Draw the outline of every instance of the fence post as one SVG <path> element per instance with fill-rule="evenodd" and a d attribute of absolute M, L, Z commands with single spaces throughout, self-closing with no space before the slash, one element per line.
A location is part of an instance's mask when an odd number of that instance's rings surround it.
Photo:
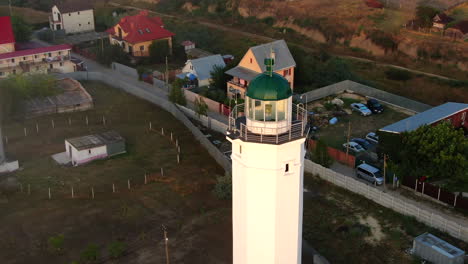
<path fill-rule="evenodd" d="M 127 184 L 128 182 L 128 189 L 131 189 L 130 181 L 129 178 Z"/>
<path fill-rule="evenodd" d="M 88 127 L 89 124 L 89 120 L 87 115 L 86 117 L 86 124 Z"/>
<path fill-rule="evenodd" d="M 48 191 L 48 195 L 50 201 L 51 198 L 51 190 L 49 186 Z"/>
<path fill-rule="evenodd" d="M 418 179 L 416 179 L 415 190 L 416 193 L 417 191 Z"/>
<path fill-rule="evenodd" d="M 115 193 L 115 184 L 113 182 L 112 187 L 113 193 Z"/>
<path fill-rule="evenodd" d="M 152 122 L 150 120 L 149 125 L 149 129 L 151 132 L 152 128 Z"/>
<path fill-rule="evenodd" d="M 38 135 L 39 131 L 39 127 L 37 121 L 36 123 L 36 132 Z"/>
<path fill-rule="evenodd" d="M 171 143 L 173 140 L 173 135 L 171 131 L 170 135 Z"/>
<path fill-rule="evenodd" d="M 144 177 L 144 183 L 146 186 L 147 182 L 147 177 L 145 172 Z"/>
<path fill-rule="evenodd" d="M 180 156 L 181 155 L 177 154 L 177 163 L 180 164 Z"/>
<path fill-rule="evenodd" d="M 26 138 L 27 134 L 27 129 L 28 128 L 24 127 L 24 135 Z"/>
<path fill-rule="evenodd" d="M 178 146 L 178 153 L 180 153 L 180 146 Z"/>
<path fill-rule="evenodd" d="M 71 195 L 73 199 L 74 197 L 74 189 L 72 185 L 71 190 Z"/>
<path fill-rule="evenodd" d="M 8 136 L 5 136 L 5 144 L 8 144 Z"/>
<path fill-rule="evenodd" d="M 164 128 L 161 128 L 161 132 L 163 136 L 164 134 Z"/>
<path fill-rule="evenodd" d="M 93 200 L 95 196 L 94 193 L 94 189 L 95 188 L 91 187 L 92 198 Z"/>
<path fill-rule="evenodd" d="M 456 207 L 456 204 L 458 195 L 455 195 L 454 204 L 453 206 Z"/>
<path fill-rule="evenodd" d="M 440 198 L 441 188 L 439 187 L 438 191 L 438 195 L 437 199 L 440 200 Z"/>
<path fill-rule="evenodd" d="M 422 193 L 423 194 L 424 194 L 425 184 L 425 182 L 423 182 Z"/>
<path fill-rule="evenodd" d="M 53 119 L 51 120 L 52 128 L 55 128 L 55 124 Z"/>
<path fill-rule="evenodd" d="M 164 176 L 164 172 L 162 166 L 161 168 L 161 176 L 163 177 Z"/>
<path fill-rule="evenodd" d="M 177 138 L 175 143 L 176 147 L 178 147 L 178 140 Z"/>
<path fill-rule="evenodd" d="M 102 117 L 103 125 L 106 125 L 106 121 L 105 116 Z"/>
<path fill-rule="evenodd" d="M 69 116 L 68 121 L 70 127 L 71 125 L 71 118 Z"/>

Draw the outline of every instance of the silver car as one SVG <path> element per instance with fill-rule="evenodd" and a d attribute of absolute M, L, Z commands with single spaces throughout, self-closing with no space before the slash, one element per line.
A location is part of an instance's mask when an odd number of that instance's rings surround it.
<path fill-rule="evenodd" d="M 372 111 L 367 108 L 368 107 L 361 103 L 353 103 L 349 106 L 351 106 L 352 111 L 355 111 L 359 113 L 363 116 L 368 116 L 372 114 Z"/>
<path fill-rule="evenodd" d="M 367 134 L 365 138 L 366 138 L 366 140 L 374 144 L 378 144 L 379 142 L 379 136 L 375 133 L 373 132 L 371 132 Z"/>

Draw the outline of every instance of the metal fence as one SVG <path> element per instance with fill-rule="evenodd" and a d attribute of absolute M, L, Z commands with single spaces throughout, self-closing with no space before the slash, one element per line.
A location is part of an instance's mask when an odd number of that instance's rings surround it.
<path fill-rule="evenodd" d="M 453 207 L 468 210 L 468 198 L 464 197 L 460 197 L 457 195 L 444 189 L 426 182 L 422 182 L 413 177 L 408 176 L 403 178 L 402 183 L 405 186 L 430 197 L 446 204 Z"/>
<path fill-rule="evenodd" d="M 384 192 L 368 184 L 359 181 L 351 177 L 348 177 L 321 166 L 309 160 L 305 160 L 305 171 L 317 175 L 321 178 L 338 186 L 346 189 L 354 193 L 362 195 L 371 200 L 381 205 L 404 215 L 416 217 L 415 218 L 419 221 L 424 223 L 434 228 L 438 229 L 466 242 L 468 242 L 468 227 L 466 222 L 462 219 L 455 219 L 441 212 L 436 212 L 414 204 L 401 197 L 398 197 L 386 192 Z"/>
<path fill-rule="evenodd" d="M 302 100 L 298 98 L 304 99 L 308 102 L 314 101 L 331 95 L 335 95 L 347 91 L 351 91 L 369 97 L 377 99 L 382 102 L 386 104 L 400 108 L 408 111 L 413 114 L 425 111 L 431 108 L 431 106 L 422 103 L 400 96 L 393 94 L 371 87 L 358 83 L 348 80 L 337 83 L 305 93 L 297 97 L 301 102 Z"/>

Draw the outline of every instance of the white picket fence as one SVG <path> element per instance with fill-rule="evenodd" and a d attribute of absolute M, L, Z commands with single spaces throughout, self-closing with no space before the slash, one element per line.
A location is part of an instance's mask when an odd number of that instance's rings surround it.
<path fill-rule="evenodd" d="M 351 177 L 346 176 L 326 168 L 309 160 L 305 160 L 305 171 L 318 176 L 323 179 L 348 190 L 354 193 L 362 195 L 371 200 L 383 206 L 405 215 L 414 217 L 419 221 L 424 223 L 434 228 L 438 229 L 466 242 L 468 242 L 468 224 L 464 220 L 454 219 L 440 212 L 435 213 L 410 203 L 403 198 L 397 197 L 373 187 L 372 185 L 361 182 Z"/>

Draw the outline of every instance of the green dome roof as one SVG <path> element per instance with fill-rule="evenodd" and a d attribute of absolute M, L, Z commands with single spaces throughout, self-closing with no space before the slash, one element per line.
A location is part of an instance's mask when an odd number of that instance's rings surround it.
<path fill-rule="evenodd" d="M 288 82 L 285 78 L 280 75 L 274 72 L 271 77 L 268 73 L 264 73 L 255 77 L 251 82 L 248 87 L 247 94 L 246 94 L 249 98 L 266 101 L 274 101 L 286 99 L 292 95 L 292 91 Z"/>

